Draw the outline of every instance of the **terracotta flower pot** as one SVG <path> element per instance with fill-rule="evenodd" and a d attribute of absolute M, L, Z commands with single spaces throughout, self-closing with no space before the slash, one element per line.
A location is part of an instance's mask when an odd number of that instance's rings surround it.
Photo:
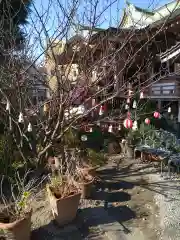
<path fill-rule="evenodd" d="M 0 229 L 2 229 L 6 233 L 11 236 L 12 239 L 15 240 L 30 240 L 31 230 L 31 219 L 32 211 L 31 211 L 23 218 L 10 223 L 6 223 L 0 222 Z M 2 220 L 5 217 L 2 217 L 1 222 Z"/>
<path fill-rule="evenodd" d="M 49 200 L 53 215 L 55 219 L 59 226 L 61 226 L 71 222 L 76 216 L 80 200 L 81 194 L 82 193 L 75 193 L 69 196 L 62 198 L 60 198 L 58 199 L 51 190 L 49 186 L 47 188 Z"/>
<path fill-rule="evenodd" d="M 130 145 L 126 143 L 126 154 L 127 158 L 131 158 L 130 159 L 134 158 L 134 148 L 136 148 L 132 145 Z"/>
<path fill-rule="evenodd" d="M 91 196 L 93 186 L 94 180 L 94 178 L 92 178 L 92 179 L 86 182 L 78 182 L 78 184 L 82 192 L 81 194 L 81 198 L 87 199 L 88 198 Z"/>
<path fill-rule="evenodd" d="M 79 171 L 81 171 L 83 175 L 91 175 L 92 177 L 96 177 L 97 175 L 97 171 L 95 171 L 99 168 L 97 167 L 85 167 L 83 168 L 79 168 Z"/>

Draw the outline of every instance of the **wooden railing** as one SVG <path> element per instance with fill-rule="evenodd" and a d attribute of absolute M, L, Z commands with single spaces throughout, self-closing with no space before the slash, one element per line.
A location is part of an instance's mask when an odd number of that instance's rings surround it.
<path fill-rule="evenodd" d="M 163 86 L 159 86 L 153 85 L 149 87 L 149 90 L 147 94 L 150 96 L 157 96 L 172 97 L 170 96 L 175 97 L 180 97 L 180 86 L 176 84 L 172 84 L 172 85 Z"/>

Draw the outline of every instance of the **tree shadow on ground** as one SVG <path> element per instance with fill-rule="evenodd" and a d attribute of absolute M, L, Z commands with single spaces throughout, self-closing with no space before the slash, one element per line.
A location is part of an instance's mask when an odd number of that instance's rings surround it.
<path fill-rule="evenodd" d="M 100 226 L 108 225 L 108 231 L 114 231 L 114 224 L 118 222 L 120 225 L 115 231 L 121 231 L 125 233 L 129 233 L 131 231 L 126 227 L 125 227 L 123 223 L 136 217 L 136 214 L 130 209 L 126 206 L 122 206 L 120 207 L 115 207 L 111 208 L 106 211 L 103 207 L 99 207 L 79 209 L 75 220 L 69 224 L 59 227 L 54 220 L 45 225 L 38 228 L 32 231 L 31 236 L 31 240 L 53 240 L 57 239 L 70 240 L 75 240 L 73 239 L 81 240 L 90 235 L 96 235 L 98 237 L 102 235 L 102 231 L 98 232 L 100 230 Z M 122 215 L 119 218 L 118 215 Z M 113 213 L 116 212 L 116 215 Z"/>
<path fill-rule="evenodd" d="M 98 191 L 100 192 L 96 192 L 92 193 L 91 198 L 93 200 L 98 200 L 110 202 L 122 202 L 129 201 L 131 199 L 131 195 L 127 193 L 122 191 L 116 192 L 112 192 Z"/>
<path fill-rule="evenodd" d="M 88 208 L 82 209 L 80 213 L 80 218 L 83 219 L 82 231 L 85 238 L 88 234 L 90 229 L 103 225 L 107 225 L 108 227 L 107 226 L 108 231 L 115 231 L 127 233 L 130 233 L 130 230 L 126 227 L 125 226 L 123 222 L 125 222 L 129 220 L 134 219 L 136 216 L 135 212 L 126 206 L 120 206 L 122 207 L 117 207 L 109 208 L 106 212 L 103 207 Z M 118 229 L 114 226 L 115 222 L 117 225 L 117 221 L 119 224 Z M 114 216 L 114 212 L 116 212 L 116 216 Z M 118 218 L 118 215 L 122 216 Z"/>
<path fill-rule="evenodd" d="M 113 217 L 117 220 L 115 221 L 121 222 L 125 222 L 135 218 L 136 216 L 135 212 L 130 209 L 130 208 L 125 205 L 123 206 L 112 207 L 108 208 L 108 211 L 109 215 L 113 215 Z"/>
<path fill-rule="evenodd" d="M 76 218 L 72 223 L 62 226 L 58 226 L 58 224 L 53 220 L 51 221 L 47 224 L 36 229 L 32 231 L 31 236 L 31 240 L 53 240 L 57 239 L 70 240 L 78 239 L 79 240 L 81 239 L 81 234 L 76 225 Z"/>
<path fill-rule="evenodd" d="M 152 192 L 154 192 L 158 194 L 162 195 L 167 198 L 167 201 L 171 201 L 178 200 L 178 201 L 180 200 L 173 196 L 168 196 L 170 195 L 168 193 L 170 188 L 172 192 L 173 190 L 175 195 L 177 195 L 178 194 L 180 189 L 179 184 L 180 184 L 180 180 L 174 180 L 176 181 L 168 180 L 168 181 L 164 181 L 162 182 L 158 181 L 154 182 L 149 182 L 137 184 L 138 185 L 143 188 Z"/>
<path fill-rule="evenodd" d="M 97 189 L 95 190 L 101 189 L 103 190 L 108 189 L 109 191 L 113 190 L 126 189 L 131 189 L 135 186 L 134 185 L 132 182 L 120 180 L 121 181 L 106 181 L 98 182 L 95 187 Z"/>
<path fill-rule="evenodd" d="M 152 164 L 142 164 L 138 167 L 137 168 L 133 168 L 134 165 L 138 163 L 129 163 L 128 165 L 123 167 L 119 169 L 115 168 L 117 167 L 106 168 L 108 169 L 103 169 L 98 171 L 101 178 L 105 180 L 107 180 L 109 179 L 113 181 L 117 180 L 119 178 L 124 178 L 131 177 L 142 176 L 154 173 L 157 173 L 161 171 L 158 169 L 152 169 Z M 148 171 L 148 169 L 151 169 L 151 171 Z"/>

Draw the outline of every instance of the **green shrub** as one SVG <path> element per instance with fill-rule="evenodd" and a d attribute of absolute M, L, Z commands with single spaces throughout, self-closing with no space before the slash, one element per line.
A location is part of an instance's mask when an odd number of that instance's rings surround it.
<path fill-rule="evenodd" d="M 106 158 L 104 153 L 102 152 L 97 152 L 91 149 L 87 149 L 87 158 L 88 164 L 94 167 L 96 166 L 100 166 L 104 165 L 107 161 L 107 158 Z"/>

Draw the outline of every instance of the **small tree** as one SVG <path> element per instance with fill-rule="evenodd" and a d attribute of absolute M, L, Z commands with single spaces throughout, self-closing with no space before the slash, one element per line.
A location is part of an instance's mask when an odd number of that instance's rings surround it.
<path fill-rule="evenodd" d="M 109 28 L 107 31 L 96 27 L 102 24 L 103 18 L 107 12 L 107 9 L 111 9 L 113 3 L 110 2 L 101 4 L 98 0 L 93 1 L 89 0 L 87 4 L 81 5 L 79 1 L 71 0 L 67 5 L 57 1 L 49 1 L 48 7 L 45 11 L 37 9 L 32 2 L 31 28 L 29 25 L 28 32 L 35 34 L 28 40 L 27 36 L 25 49 L 14 57 L 8 63 L 15 66 L 5 75 L 11 80 L 11 84 L 7 85 L 8 91 L 12 86 L 14 99 L 13 101 L 1 85 L 0 89 L 1 93 L 10 107 L 11 111 L 7 112 L 3 106 L 1 106 L 4 116 L 9 116 L 9 127 L 17 147 L 25 160 L 23 141 L 26 141 L 32 152 L 38 164 L 43 163 L 45 159 L 52 155 L 57 155 L 52 151 L 59 146 L 61 157 L 64 157 L 64 139 L 65 135 L 69 130 L 78 128 L 84 120 L 88 120 L 88 124 L 96 124 L 99 120 L 103 121 L 114 121 L 117 125 L 122 124 L 122 120 L 126 118 L 128 108 L 132 109 L 132 103 L 135 98 L 137 106 L 134 111 L 134 121 L 138 118 L 138 107 L 143 104 L 142 100 L 136 99 L 138 93 L 145 93 L 146 88 L 158 80 L 149 74 L 141 76 L 140 72 L 147 73 L 153 62 L 156 56 L 150 53 L 150 49 L 156 42 L 156 38 L 161 33 L 164 28 L 166 21 L 157 28 L 156 31 L 145 28 L 140 30 L 134 29 L 125 30 L 118 28 Z M 32 74 L 27 74 L 30 67 L 39 60 L 46 68 L 46 75 L 47 83 L 43 83 L 49 90 L 50 97 L 46 102 L 33 105 L 32 99 L 26 96 L 27 91 L 34 84 L 29 80 Z M 23 70 L 23 64 L 17 64 L 17 59 L 27 59 L 31 59 L 32 64 L 27 68 Z M 57 23 L 53 33 L 49 33 L 49 23 L 53 22 L 51 13 L 51 9 L 54 9 L 54 21 Z M 107 114 L 99 115 L 100 109 L 108 104 L 111 105 Z M 119 109 L 113 110 L 113 102 L 118 95 L 120 98 L 119 105 Z M 38 41 L 38 54 L 34 55 L 36 44 Z M 27 131 L 29 123 L 32 127 L 32 132 Z M 82 29 L 86 29 L 86 36 L 82 36 Z M 72 75 L 72 68 L 76 68 L 76 74 Z M 1 75 L 6 72 L 4 67 Z M 101 5 L 101 10 L 97 9 Z M 18 66 L 20 70 L 15 70 Z M 39 53 L 41 46 L 42 52 Z M 40 58 L 44 55 L 44 59 Z"/>

